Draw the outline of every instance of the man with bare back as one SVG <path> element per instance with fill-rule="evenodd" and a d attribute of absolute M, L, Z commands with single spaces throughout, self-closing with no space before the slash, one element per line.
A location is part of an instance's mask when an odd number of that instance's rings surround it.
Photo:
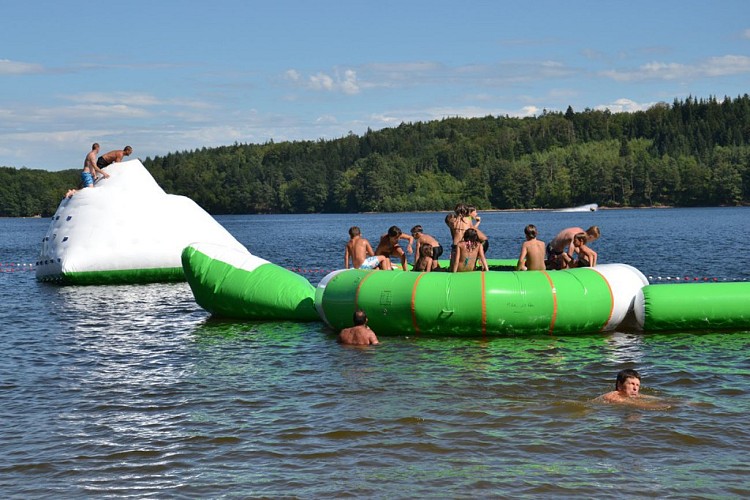
<path fill-rule="evenodd" d="M 96 165 L 97 161 L 97 157 L 96 156 L 99 151 L 99 143 L 94 143 L 90 152 L 86 156 L 82 172 L 81 171 L 82 184 L 84 188 L 90 187 L 94 187 L 94 184 L 98 176 L 97 174 L 101 174 L 105 178 L 109 178 L 109 174 L 103 171 Z"/>
<path fill-rule="evenodd" d="M 367 326 L 368 320 L 365 311 L 357 309 L 353 316 L 353 320 L 354 326 L 342 330 L 339 334 L 337 340 L 341 344 L 362 346 L 363 345 L 375 345 L 379 344 L 377 337 L 373 331 Z"/>
<path fill-rule="evenodd" d="M 579 227 L 572 227 L 564 229 L 557 234 L 547 246 L 546 251 L 547 251 L 546 268 L 552 270 L 566 269 L 570 267 L 573 260 L 573 255 L 575 248 L 574 239 L 577 234 L 585 232 L 587 236 L 587 242 L 591 243 L 600 237 L 600 231 L 598 226 L 592 226 L 585 231 Z"/>
<path fill-rule="evenodd" d="M 354 269 L 376 269 L 380 267 L 384 269 L 391 269 L 390 262 L 386 257 L 381 255 L 375 257 L 372 247 L 368 240 L 362 237 L 360 228 L 356 226 L 352 226 L 349 230 L 350 239 L 345 248 L 345 269 L 349 269 L 350 260 Z"/>
<path fill-rule="evenodd" d="M 122 150 L 114 150 L 107 153 L 98 158 L 96 165 L 101 169 L 102 169 L 113 163 L 122 162 L 125 156 L 129 156 L 132 152 L 132 146 L 127 146 Z"/>

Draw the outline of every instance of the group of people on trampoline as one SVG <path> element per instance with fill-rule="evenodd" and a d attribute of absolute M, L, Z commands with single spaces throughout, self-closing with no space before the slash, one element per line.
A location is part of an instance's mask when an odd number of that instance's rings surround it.
<path fill-rule="evenodd" d="M 415 254 L 412 270 L 422 272 L 445 270 L 452 272 L 474 271 L 478 268 L 485 272 L 489 270 L 485 256 L 489 246 L 489 238 L 479 228 L 481 220 L 475 207 L 460 203 L 445 218 L 445 222 L 450 231 L 452 243 L 448 268 L 441 268 L 439 261 L 445 250 L 436 238 L 424 232 L 420 224 L 411 228 L 410 234 L 405 233 L 397 226 L 392 226 L 380 238 L 378 244 L 374 250 L 357 225 L 349 229 L 350 238 L 345 247 L 345 268 L 393 270 L 392 257 L 398 258 L 403 271 L 408 271 L 407 254 Z M 600 237 L 600 231 L 596 225 L 584 230 L 579 227 L 571 227 L 563 230 L 547 245 L 537 238 L 537 228 L 530 223 L 524 229 L 526 240 L 523 244 L 516 267 L 517 270 L 557 270 L 575 267 L 595 267 L 598 254 L 587 245 Z M 401 240 L 407 241 L 406 250 L 402 246 Z"/>

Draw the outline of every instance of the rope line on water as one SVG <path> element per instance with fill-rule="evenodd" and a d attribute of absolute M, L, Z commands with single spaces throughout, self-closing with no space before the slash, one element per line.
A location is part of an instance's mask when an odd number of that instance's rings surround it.
<path fill-rule="evenodd" d="M 749 278 L 728 279 L 730 278 L 702 277 L 678 276 L 672 277 L 668 276 L 664 277 L 660 276 L 648 276 L 647 278 L 650 282 L 659 281 L 669 281 L 689 283 L 690 282 L 708 282 L 731 281 L 729 282 L 747 281 Z"/>
<path fill-rule="evenodd" d="M 711 277 L 689 276 L 657 276 L 649 275 L 647 278 L 649 282 L 680 282 L 684 283 L 705 282 L 731 282 L 748 281 L 750 278 L 745 277 L 735 279 Z M 4 263 L 0 262 L 0 273 L 21 272 L 35 271 L 35 263 Z M 328 274 L 336 269 L 305 268 L 293 267 L 286 267 L 287 270 L 302 274 Z"/>
<path fill-rule="evenodd" d="M 34 271 L 36 266 L 32 263 L 0 263 L 0 273 L 4 272 L 7 273 L 13 272 Z"/>
<path fill-rule="evenodd" d="M 321 269 L 301 268 L 297 268 L 287 267 L 286 269 L 290 271 L 302 274 L 327 274 L 334 271 L 334 269 Z"/>

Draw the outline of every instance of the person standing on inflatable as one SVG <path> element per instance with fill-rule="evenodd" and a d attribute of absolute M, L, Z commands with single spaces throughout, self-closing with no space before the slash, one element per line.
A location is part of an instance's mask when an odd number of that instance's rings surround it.
<path fill-rule="evenodd" d="M 86 155 L 81 173 L 81 187 L 84 188 L 94 187 L 94 183 L 99 178 L 97 174 L 101 174 L 105 179 L 109 178 L 109 174 L 100 169 L 97 165 L 97 158 L 96 156 L 99 151 L 99 143 L 94 143 L 90 152 Z M 69 189 L 66 193 L 65 198 L 71 198 L 77 191 L 77 189 Z"/>
<path fill-rule="evenodd" d="M 97 155 L 100 147 L 98 143 L 94 143 L 92 146 L 92 150 L 88 153 L 85 159 L 83 169 L 81 175 L 83 188 L 94 187 L 94 182 L 99 178 L 97 174 L 101 174 L 106 180 L 110 175 L 103 171 L 96 165 L 97 161 Z"/>
<path fill-rule="evenodd" d="M 122 162 L 125 156 L 129 156 L 132 152 L 132 146 L 127 146 L 122 150 L 114 150 L 107 153 L 98 158 L 96 164 L 98 168 L 102 169 L 113 163 Z"/>

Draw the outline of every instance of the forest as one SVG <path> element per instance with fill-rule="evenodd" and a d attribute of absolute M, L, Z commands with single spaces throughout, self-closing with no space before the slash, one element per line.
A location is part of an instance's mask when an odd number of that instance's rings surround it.
<path fill-rule="evenodd" d="M 176 152 L 142 161 L 166 192 L 190 197 L 211 214 L 396 212 L 448 210 L 461 201 L 483 209 L 550 209 L 597 203 L 603 207 L 695 206 L 729 206 L 750 204 L 750 95 L 733 98 L 693 98 L 655 105 L 647 110 L 630 113 L 588 109 L 576 112 L 569 106 L 565 113 L 546 111 L 535 117 L 488 116 L 480 118 L 449 118 L 427 122 L 403 123 L 396 127 L 328 140 L 232 145 Z M 0 216 L 52 216 L 67 189 L 80 183 L 79 170 L 50 171 L 0 167 Z"/>

